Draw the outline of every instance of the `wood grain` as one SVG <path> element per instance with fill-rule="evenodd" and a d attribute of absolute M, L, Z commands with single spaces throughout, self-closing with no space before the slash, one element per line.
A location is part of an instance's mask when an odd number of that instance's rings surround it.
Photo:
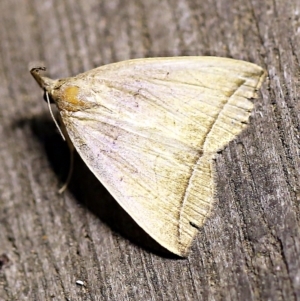
<path fill-rule="evenodd" d="M 150 0 L 112 0 L 108 1 L 44 0 L 1 0 L 0 5 L 0 65 L 0 243 L 1 266 L 0 275 L 0 300 L 165 300 L 300 300 L 300 186 L 299 131 L 300 127 L 299 82 L 300 36 L 300 3 L 296 0 L 245 0 Z M 217 204 L 212 216 L 201 230 L 187 259 L 175 258 L 164 252 L 139 228 L 111 197 L 77 156 L 72 182 L 66 193 L 60 196 L 57 192 L 68 171 L 68 150 L 53 125 L 39 89 L 28 71 L 28 62 L 44 61 L 52 78 L 71 76 L 103 64 L 131 58 L 166 55 L 216 55 L 251 61 L 265 68 L 269 76 L 262 89 L 248 128 L 216 158 L 218 187 Z M 76 284 L 76 280 L 85 281 L 83 286 Z"/>

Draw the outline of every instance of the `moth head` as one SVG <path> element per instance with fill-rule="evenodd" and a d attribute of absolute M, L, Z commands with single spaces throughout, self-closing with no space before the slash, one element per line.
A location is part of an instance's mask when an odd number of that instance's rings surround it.
<path fill-rule="evenodd" d="M 55 103 L 61 111 L 65 109 L 71 111 L 76 111 L 86 107 L 86 106 L 79 98 L 79 93 L 80 89 L 76 86 L 69 84 L 70 80 L 68 78 L 64 79 L 54 80 L 47 77 L 41 75 L 41 73 L 46 71 L 46 68 L 41 66 L 42 67 L 35 67 L 30 70 L 30 72 L 36 81 L 43 90 L 44 92 L 44 99 L 46 102 Z"/>
<path fill-rule="evenodd" d="M 31 74 L 42 89 L 50 94 L 51 94 L 51 90 L 52 90 L 56 83 L 56 80 L 53 80 L 47 77 L 41 75 L 40 71 L 44 72 L 46 71 L 46 67 L 35 67 L 30 70 L 30 72 Z"/>

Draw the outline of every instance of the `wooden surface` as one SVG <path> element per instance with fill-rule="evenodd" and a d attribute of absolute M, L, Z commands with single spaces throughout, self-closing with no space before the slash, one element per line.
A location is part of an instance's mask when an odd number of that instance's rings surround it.
<path fill-rule="evenodd" d="M 296 0 L 149 0 L 86 0 L 82 1 L 70 0 L 0 0 L 0 7 L 0 121 L 0 300 L 150 300 L 300 300 L 300 198 L 299 181 L 300 107 L 299 103 L 300 15 L 300 2 Z M 212 216 L 200 231 L 188 259 L 179 259 L 162 252 L 135 224 L 111 197 L 77 156 L 72 184 L 62 196 L 56 193 L 67 174 L 69 153 L 52 122 L 46 105 L 42 100 L 42 93 L 28 71 L 28 63 L 42 59 L 48 67 L 49 75 L 54 78 L 70 76 L 103 64 L 136 57 L 161 56 L 167 55 L 215 55 L 247 60 L 262 66 L 268 71 L 269 78 L 265 83 L 257 100 L 249 128 L 217 156 L 218 186 L 217 203 Z M 77 280 L 82 280 L 84 285 L 75 284 Z"/>

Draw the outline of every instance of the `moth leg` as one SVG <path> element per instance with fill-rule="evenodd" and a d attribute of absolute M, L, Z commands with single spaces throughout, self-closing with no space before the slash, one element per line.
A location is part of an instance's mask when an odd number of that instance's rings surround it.
<path fill-rule="evenodd" d="M 70 152 L 70 159 L 68 175 L 66 180 L 62 187 L 57 191 L 60 193 L 60 194 L 64 192 L 67 188 L 69 184 L 73 173 L 74 163 L 74 146 L 70 139 L 64 124 L 62 120 L 60 114 L 59 116 L 60 126 L 63 134 L 65 138 L 69 148 Z"/>
<path fill-rule="evenodd" d="M 68 149 L 70 149 L 70 163 L 68 175 L 66 180 L 64 184 L 58 191 L 61 195 L 64 191 L 65 191 L 69 184 L 73 173 L 74 159 L 74 147 Z"/>

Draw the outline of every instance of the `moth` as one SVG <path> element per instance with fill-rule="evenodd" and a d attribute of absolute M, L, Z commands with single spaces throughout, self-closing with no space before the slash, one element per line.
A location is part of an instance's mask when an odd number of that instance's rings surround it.
<path fill-rule="evenodd" d="M 221 150 L 243 130 L 247 124 L 254 104 L 249 100 L 254 98 L 266 75 L 265 71 L 260 67 L 248 62 L 226 58 L 212 57 L 171 57 L 169 58 L 156 58 L 136 59 L 105 65 L 73 77 L 55 80 L 42 76 L 43 67 L 32 68 L 31 73 L 50 100 L 55 102 L 70 139 L 81 157 L 93 173 L 119 203 L 148 234 L 166 249 L 180 256 L 187 256 L 194 237 L 211 212 L 214 203 L 215 185 L 215 174 L 213 160 L 216 153 Z"/>

